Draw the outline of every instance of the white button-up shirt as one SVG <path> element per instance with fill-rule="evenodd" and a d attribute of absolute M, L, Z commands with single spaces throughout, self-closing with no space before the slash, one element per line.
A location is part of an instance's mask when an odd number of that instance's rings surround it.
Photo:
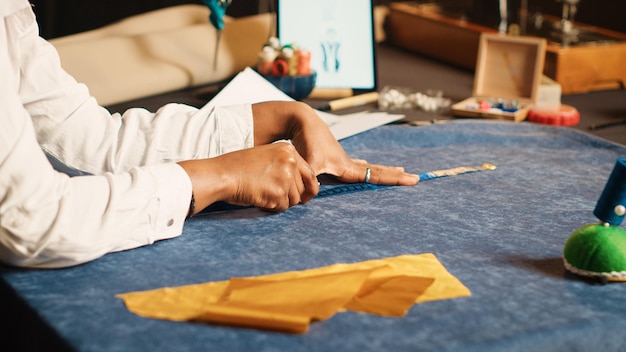
<path fill-rule="evenodd" d="M 130 249 L 181 234 L 191 195 L 191 181 L 176 161 L 210 157 L 253 146 L 252 112 L 250 105 L 200 109 L 178 104 L 168 104 L 154 113 L 141 109 L 131 109 L 122 114 L 111 114 L 97 103 L 83 84 L 78 83 L 61 68 L 58 56 L 53 46 L 38 36 L 38 27 L 30 5 L 26 0 L 0 0 L 0 261 L 14 265 L 37 267 L 59 267 L 79 264 L 99 257 L 109 252 Z M 53 170 L 42 149 L 69 166 L 92 173 L 94 176 L 69 177 Z"/>

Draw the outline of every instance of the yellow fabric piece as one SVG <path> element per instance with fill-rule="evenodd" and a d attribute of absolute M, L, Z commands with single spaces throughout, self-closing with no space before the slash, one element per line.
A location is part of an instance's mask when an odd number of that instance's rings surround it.
<path fill-rule="evenodd" d="M 417 255 L 408 255 L 349 264 L 336 264 L 319 268 L 244 278 L 234 278 L 230 280 L 128 293 L 118 295 L 131 312 L 144 317 L 177 321 L 193 321 L 296 333 L 306 332 L 311 321 L 328 319 L 337 312 L 347 310 L 393 317 L 402 317 L 413 304 L 435 300 L 471 296 L 469 289 L 447 271 L 432 253 Z"/>
<path fill-rule="evenodd" d="M 317 275 L 289 280 L 271 281 L 243 279 L 231 279 L 231 284 L 243 281 L 248 284 L 238 288 L 234 288 L 223 305 L 262 310 L 267 312 L 308 316 L 316 320 L 323 320 L 332 316 L 353 298 L 367 279 L 372 270 L 356 270 L 346 272 Z"/>
<path fill-rule="evenodd" d="M 402 317 L 415 302 L 418 297 L 435 281 L 433 278 L 426 278 L 406 276 L 392 277 L 382 283 L 374 290 L 365 294 L 356 296 L 344 307 L 346 310 L 395 317 Z"/>

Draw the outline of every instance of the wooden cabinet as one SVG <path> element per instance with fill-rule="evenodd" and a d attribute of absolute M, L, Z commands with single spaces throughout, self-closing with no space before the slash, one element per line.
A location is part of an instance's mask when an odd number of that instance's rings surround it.
<path fill-rule="evenodd" d="M 412 2 L 391 3 L 387 27 L 389 40 L 396 45 L 469 69 L 475 69 L 480 34 L 497 32 L 496 28 L 474 23 L 465 19 L 448 16 L 440 11 L 438 7 Z M 549 40 L 546 50 L 544 74 L 561 84 L 563 94 L 585 93 L 592 90 L 625 88 L 626 82 L 626 42 L 626 34 L 602 28 L 579 24 L 580 29 L 587 29 L 596 33 L 598 37 L 611 39 L 588 45 L 565 45 Z M 546 20 L 558 21 L 558 18 L 545 15 Z"/>

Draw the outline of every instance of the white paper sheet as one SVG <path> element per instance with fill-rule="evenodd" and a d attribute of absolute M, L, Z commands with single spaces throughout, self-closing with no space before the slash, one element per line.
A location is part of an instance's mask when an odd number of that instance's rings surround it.
<path fill-rule="evenodd" d="M 256 103 L 266 101 L 292 101 L 294 100 L 281 91 L 251 68 L 247 68 L 238 74 L 210 101 L 202 109 L 211 109 L 215 106 L 223 106 L 250 103 Z M 390 114 L 383 112 L 362 112 L 345 115 L 337 115 L 316 110 L 321 119 L 327 124 L 335 137 L 339 140 L 400 119 L 405 116 L 396 114 Z"/>

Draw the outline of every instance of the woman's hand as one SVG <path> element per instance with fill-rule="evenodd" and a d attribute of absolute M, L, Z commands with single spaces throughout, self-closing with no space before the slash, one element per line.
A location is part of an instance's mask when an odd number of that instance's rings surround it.
<path fill-rule="evenodd" d="M 417 175 L 406 173 L 403 168 L 369 164 L 363 160 L 350 158 L 345 152 L 326 125 L 311 107 L 303 103 L 295 102 L 268 102 L 253 105 L 253 109 L 255 132 L 255 143 L 266 143 L 279 138 L 289 138 L 300 154 L 309 164 L 314 171 L 316 175 L 327 174 L 334 176 L 341 181 L 351 183 L 364 182 L 369 169 L 369 182 L 374 184 L 397 185 L 415 185 L 419 179 Z"/>
<path fill-rule="evenodd" d="M 184 161 L 179 163 L 191 178 L 196 205 L 196 213 L 216 201 L 224 201 L 234 205 L 255 206 L 268 211 L 282 211 L 294 205 L 307 202 L 317 194 L 319 187 L 317 179 L 313 171 L 290 143 L 280 142 L 225 154 L 214 158 Z"/>

